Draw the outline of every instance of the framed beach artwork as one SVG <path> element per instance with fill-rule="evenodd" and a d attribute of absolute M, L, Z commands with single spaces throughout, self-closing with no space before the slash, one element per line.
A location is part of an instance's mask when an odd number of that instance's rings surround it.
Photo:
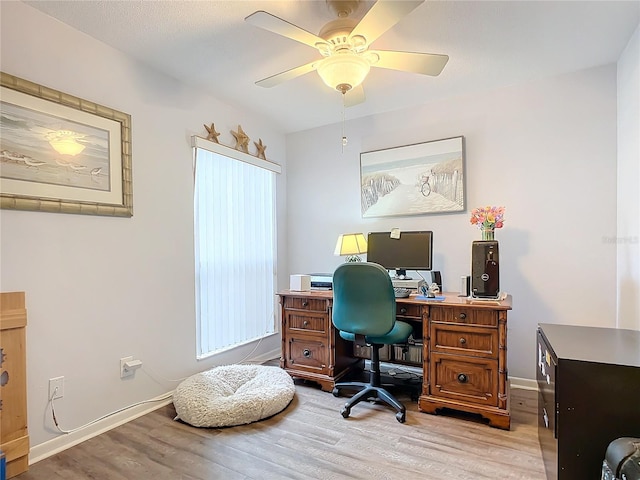
<path fill-rule="evenodd" d="M 128 217 L 132 216 L 131 129 L 130 115 L 1 72 L 0 117 L 0 185 L 1 207 L 5 209 Z"/>
<path fill-rule="evenodd" d="M 465 179 L 464 138 L 460 136 L 451 138 L 393 148 L 361 153 L 361 206 L 363 218 L 377 217 L 451 213 L 465 211 Z"/>

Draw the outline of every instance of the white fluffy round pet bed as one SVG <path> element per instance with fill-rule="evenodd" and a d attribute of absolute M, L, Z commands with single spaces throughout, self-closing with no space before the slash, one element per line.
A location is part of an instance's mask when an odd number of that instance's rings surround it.
<path fill-rule="evenodd" d="M 279 367 L 258 365 L 229 365 L 216 367 L 210 370 L 191 376 L 178 385 L 173 395 L 173 401 L 177 414 L 176 418 L 197 427 L 220 427 L 247 424 L 275 415 L 284 409 L 291 401 L 295 393 L 294 382 L 288 373 Z"/>

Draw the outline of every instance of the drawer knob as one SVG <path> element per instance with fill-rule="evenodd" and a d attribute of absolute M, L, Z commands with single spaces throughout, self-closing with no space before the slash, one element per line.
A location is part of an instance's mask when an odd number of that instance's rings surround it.
<path fill-rule="evenodd" d="M 462 336 L 459 340 L 459 342 L 461 345 L 465 345 L 466 343 L 466 339 L 463 337 Z"/>
<path fill-rule="evenodd" d="M 308 320 L 304 320 L 303 323 L 303 327 L 307 327 L 309 325 L 309 321 Z"/>
<path fill-rule="evenodd" d="M 462 320 L 466 319 L 466 315 L 467 317 L 466 313 L 462 312 L 461 314 L 460 312 L 459 318 Z"/>
<path fill-rule="evenodd" d="M 309 306 L 309 302 L 307 301 L 303 301 L 302 305 L 303 307 L 307 307 Z"/>
<path fill-rule="evenodd" d="M 311 351 L 308 349 L 304 349 L 302 353 L 305 358 L 310 358 L 311 356 Z"/>
<path fill-rule="evenodd" d="M 407 309 L 403 307 L 401 309 L 400 307 L 400 312 L 401 314 L 405 314 L 407 313 Z"/>
<path fill-rule="evenodd" d="M 459 383 L 467 383 L 468 379 L 467 375 L 463 373 L 459 373 L 461 374 L 458 374 L 457 379 Z"/>

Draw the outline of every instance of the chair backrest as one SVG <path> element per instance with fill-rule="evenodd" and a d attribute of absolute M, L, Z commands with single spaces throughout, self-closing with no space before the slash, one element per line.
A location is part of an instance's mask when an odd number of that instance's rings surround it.
<path fill-rule="evenodd" d="M 355 334 L 379 336 L 384 335 L 392 330 L 396 319 L 396 302 L 392 282 L 388 273 L 383 267 L 375 263 L 363 262 L 341 264 L 333 273 L 333 298 L 332 321 L 335 327 L 339 330 Z"/>

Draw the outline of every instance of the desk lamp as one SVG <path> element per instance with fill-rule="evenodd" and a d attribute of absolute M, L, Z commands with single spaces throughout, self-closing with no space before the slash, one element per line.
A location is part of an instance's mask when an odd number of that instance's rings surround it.
<path fill-rule="evenodd" d="M 367 252 L 367 241 L 362 233 L 351 233 L 347 234 L 343 234 L 339 235 L 336 245 L 334 255 L 339 256 L 346 256 L 346 262 L 360 262 L 362 261 L 359 255 Z"/>

